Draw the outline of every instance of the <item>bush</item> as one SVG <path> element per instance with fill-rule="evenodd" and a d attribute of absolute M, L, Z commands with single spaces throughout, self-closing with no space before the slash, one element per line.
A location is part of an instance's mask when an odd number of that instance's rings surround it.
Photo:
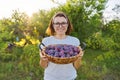
<path fill-rule="evenodd" d="M 115 43 L 112 38 L 103 38 L 101 44 L 101 50 L 111 50 L 115 48 Z"/>
<path fill-rule="evenodd" d="M 14 61 L 18 58 L 14 55 L 12 54 L 9 54 L 1 53 L 0 56 L 0 61 L 8 62 L 10 61 Z"/>
<path fill-rule="evenodd" d="M 96 32 L 98 33 L 95 33 L 86 40 L 88 47 L 95 49 L 107 50 L 111 50 L 115 48 L 116 45 L 113 39 L 108 37 L 103 37 L 101 32 Z"/>
<path fill-rule="evenodd" d="M 120 65 L 120 51 L 112 51 L 112 50 L 108 52 L 109 51 L 104 51 L 96 50 L 92 51 L 92 52 L 91 54 L 91 50 L 86 50 L 85 56 L 82 58 L 84 58 L 82 62 L 82 65 L 79 71 L 78 70 L 79 77 L 78 75 L 77 80 L 119 80 L 120 78 L 120 68 L 118 67 L 120 67 L 119 63 Z"/>
<path fill-rule="evenodd" d="M 95 33 L 86 40 L 86 42 L 88 46 L 89 47 L 95 49 L 100 49 L 101 47 L 101 42 L 103 41 L 102 37 L 102 33 L 100 32 L 96 32 L 98 33 Z"/>
<path fill-rule="evenodd" d="M 119 29 L 117 30 L 116 31 L 112 36 L 112 38 L 116 44 L 115 49 L 120 49 L 120 30 Z"/>

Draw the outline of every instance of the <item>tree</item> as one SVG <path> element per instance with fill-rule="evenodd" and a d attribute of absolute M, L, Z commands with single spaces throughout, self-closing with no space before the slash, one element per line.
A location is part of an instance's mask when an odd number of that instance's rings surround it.
<path fill-rule="evenodd" d="M 77 37 L 81 40 L 85 40 L 86 39 L 94 33 L 100 30 L 100 28 L 102 24 L 102 12 L 104 8 L 105 5 L 104 4 L 106 0 L 83 0 L 85 1 L 81 0 L 67 0 L 66 4 L 61 5 L 57 8 L 60 8 L 56 10 L 58 10 L 66 12 L 70 19 L 72 23 L 74 28 L 74 32 L 70 35 L 73 35 Z"/>
<path fill-rule="evenodd" d="M 35 36 L 33 37 L 40 40 L 47 35 L 45 33 L 47 26 L 48 28 L 49 19 L 49 15 L 47 11 L 43 10 L 39 10 L 39 12 L 33 14 L 31 18 L 31 24 L 30 22 L 31 26 L 29 27 L 33 30 L 33 34 L 32 32 L 31 36 Z"/>

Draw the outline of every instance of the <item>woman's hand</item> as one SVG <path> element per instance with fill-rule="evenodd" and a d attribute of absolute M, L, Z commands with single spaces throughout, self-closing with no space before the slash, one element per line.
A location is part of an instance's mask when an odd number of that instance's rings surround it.
<path fill-rule="evenodd" d="M 80 57 L 73 63 L 73 67 L 74 66 L 76 70 L 80 67 L 82 58 L 84 54 L 84 50 L 83 52 L 80 46 L 80 52 L 81 50 L 80 55 Z"/>
<path fill-rule="evenodd" d="M 48 66 L 48 62 L 49 62 L 47 57 L 44 55 L 44 51 L 42 51 L 44 50 L 40 51 L 40 66 L 44 68 L 46 68 Z"/>

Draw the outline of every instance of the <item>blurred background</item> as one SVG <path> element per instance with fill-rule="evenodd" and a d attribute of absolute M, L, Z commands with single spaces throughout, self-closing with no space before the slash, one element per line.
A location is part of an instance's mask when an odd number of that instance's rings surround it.
<path fill-rule="evenodd" d="M 33 1 L 27 0 L 3 0 L 5 1 L 0 1 L 0 80 L 43 80 L 43 72 L 44 70 L 40 67 L 39 62 L 40 59 L 39 54 L 39 50 L 38 46 L 42 39 L 45 37 L 50 36 L 45 33 L 45 32 L 51 18 L 57 11 L 62 11 L 66 13 L 70 19 L 73 25 L 74 29 L 74 30 L 70 35 L 77 37 L 81 42 L 85 42 L 87 45 L 84 56 L 83 58 L 81 67 L 78 70 L 78 75 L 77 80 L 120 80 L 120 25 L 120 0 L 43 0 L 37 0 Z"/>

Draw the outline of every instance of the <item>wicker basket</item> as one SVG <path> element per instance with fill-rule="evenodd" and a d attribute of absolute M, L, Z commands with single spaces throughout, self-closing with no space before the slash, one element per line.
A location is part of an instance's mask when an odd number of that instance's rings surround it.
<path fill-rule="evenodd" d="M 62 58 L 60 57 L 54 57 L 45 53 L 45 47 L 43 50 L 44 54 L 48 59 L 50 61 L 57 64 L 65 64 L 72 63 L 76 60 L 77 60 L 79 56 L 80 58 L 81 52 L 80 50 L 80 54 L 79 52 L 77 55 L 70 57 L 66 57 Z M 78 47 L 79 49 L 81 48 L 79 47 Z"/>

